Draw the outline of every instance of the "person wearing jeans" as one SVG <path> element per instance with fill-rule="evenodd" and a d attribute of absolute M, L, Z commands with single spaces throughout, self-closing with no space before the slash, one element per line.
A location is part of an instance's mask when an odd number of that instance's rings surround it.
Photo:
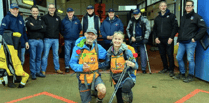
<path fill-rule="evenodd" d="M 45 75 L 46 70 L 48 63 L 48 57 L 50 49 L 52 46 L 53 56 L 54 68 L 57 73 L 59 74 L 63 74 L 64 73 L 60 70 L 59 57 L 58 53 L 59 47 L 59 33 L 61 29 L 60 30 L 61 24 L 61 20 L 59 16 L 57 16 L 56 12 L 55 14 L 56 9 L 54 4 L 50 4 L 49 3 L 48 8 L 49 13 L 42 17 L 46 25 L 46 31 L 44 37 L 44 50 L 41 64 L 42 74 Z"/>
<path fill-rule="evenodd" d="M 69 63 L 71 55 L 70 56 L 71 52 L 71 51 L 75 45 L 75 41 L 73 40 L 67 40 L 63 41 L 66 43 L 64 44 L 65 50 L 65 58 L 64 56 L 65 60 L 65 72 L 67 73 L 71 72 L 69 70 L 70 66 Z"/>
<path fill-rule="evenodd" d="M 32 6 L 31 9 L 31 13 L 32 15 L 27 18 L 26 19 L 26 24 L 28 32 L 29 43 L 30 47 L 29 51 L 30 53 L 30 66 L 31 76 L 32 80 L 36 80 L 36 76 L 39 77 L 46 77 L 40 72 L 41 60 L 42 53 L 44 46 L 43 48 L 43 43 L 44 33 L 46 30 L 46 26 L 44 22 L 41 17 L 38 16 L 39 12 L 39 10 L 37 6 Z M 22 49 L 23 53 L 22 51 L 22 55 L 24 55 L 25 51 L 24 50 L 26 49 Z"/>
<path fill-rule="evenodd" d="M 145 48 L 143 43 L 142 42 L 140 43 L 133 43 L 132 45 L 134 48 L 137 54 L 140 50 L 140 57 L 141 65 L 141 69 L 144 74 L 146 74 L 146 72 L 147 60 Z M 137 61 L 138 62 L 138 56 L 136 59 Z M 138 63 L 138 64 L 139 64 L 140 63 Z"/>
<path fill-rule="evenodd" d="M 81 30 L 81 24 L 79 19 L 75 16 L 74 15 L 74 10 L 71 8 L 67 8 L 67 13 L 66 17 L 62 20 L 61 27 L 61 33 L 64 37 L 65 41 L 64 40 L 65 44 L 65 71 L 67 73 L 69 73 L 70 63 L 69 65 L 71 51 L 73 48 L 75 44 L 75 41 L 79 38 L 79 34 Z"/>
<path fill-rule="evenodd" d="M 21 64 L 24 65 L 25 61 L 25 53 L 26 49 L 25 48 L 21 48 L 21 54 L 20 61 L 21 59 Z"/>
<path fill-rule="evenodd" d="M 195 42 L 191 42 L 191 41 L 188 43 L 179 43 L 179 47 L 177 56 L 175 57 L 177 58 L 180 70 L 181 73 L 184 74 L 185 74 L 185 69 L 180 69 L 183 68 L 184 68 L 184 65 L 183 56 L 186 51 L 187 59 L 189 62 L 189 74 L 194 75 L 194 70 L 195 66 L 194 57 L 195 50 L 197 43 Z"/>
<path fill-rule="evenodd" d="M 23 54 L 23 56 L 21 56 L 21 48 L 28 49 L 29 49 L 28 39 L 27 34 L 25 29 L 25 25 L 24 25 L 25 23 L 22 16 L 19 15 L 19 7 L 16 3 L 12 3 L 10 6 L 9 12 L 7 12 L 7 13 L 3 19 L 2 20 L 0 27 L 0 35 L 4 35 L 3 34 L 5 30 L 9 30 L 13 32 L 17 37 L 18 35 L 18 40 L 17 38 L 13 38 L 14 46 L 14 47 L 17 51 L 18 52 L 18 56 L 21 61 L 25 60 L 20 58 L 25 58 Z M 8 79 L 9 85 L 7 86 L 12 88 L 16 86 L 15 85 L 13 82 L 13 77 L 9 76 Z M 23 63 L 24 62 L 20 63 L 23 64 Z"/>
<path fill-rule="evenodd" d="M 149 43 L 148 42 L 149 37 L 151 30 L 150 25 L 148 19 L 142 16 L 141 17 L 141 13 L 139 9 L 136 9 L 133 11 L 134 17 L 130 19 L 128 25 L 126 29 L 129 40 L 131 44 L 135 49 L 135 50 L 137 54 L 140 49 L 140 52 L 141 65 L 142 73 L 145 74 L 146 74 L 147 59 L 146 57 L 145 44 Z M 138 63 L 138 58 L 136 58 L 136 59 Z"/>
<path fill-rule="evenodd" d="M 189 0 L 186 3 L 185 9 L 186 11 L 182 18 L 181 17 L 181 22 L 180 29 L 177 42 L 177 45 L 179 45 L 178 52 L 176 58 L 178 61 L 179 66 L 180 74 L 175 77 L 177 78 L 184 77 L 183 82 L 187 82 L 186 83 L 190 82 L 194 80 L 194 71 L 195 67 L 194 56 L 195 50 L 197 43 L 197 41 L 201 38 L 202 38 L 205 33 L 207 29 L 204 21 L 201 16 L 194 12 L 194 2 Z M 183 60 L 183 56 L 186 51 L 187 57 L 188 62 L 189 60 L 189 73 L 187 77 L 185 79 L 185 68 Z"/>
<path fill-rule="evenodd" d="M 54 67 L 57 72 L 58 71 L 60 67 L 59 62 L 58 49 L 59 51 L 59 40 L 57 39 L 53 39 L 45 38 L 44 41 L 44 49 L 41 65 L 42 71 L 46 71 L 46 70 L 48 63 L 48 57 L 51 46 L 52 48 L 53 53 L 53 57 Z"/>

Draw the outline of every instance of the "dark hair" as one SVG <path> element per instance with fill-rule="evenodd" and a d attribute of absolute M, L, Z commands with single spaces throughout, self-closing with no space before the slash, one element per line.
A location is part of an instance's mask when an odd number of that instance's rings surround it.
<path fill-rule="evenodd" d="M 188 2 L 192 2 L 192 7 L 194 4 L 195 3 L 191 0 L 187 0 L 186 3 Z"/>
<path fill-rule="evenodd" d="M 29 9 L 32 10 L 33 8 L 37 8 L 39 10 L 38 6 L 34 5 Z"/>

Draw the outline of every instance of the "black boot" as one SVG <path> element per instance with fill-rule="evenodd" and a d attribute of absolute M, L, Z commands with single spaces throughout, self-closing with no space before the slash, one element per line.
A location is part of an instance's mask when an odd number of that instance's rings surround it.
<path fill-rule="evenodd" d="M 185 74 L 183 74 L 179 73 L 178 75 L 171 77 L 174 79 L 180 79 L 185 80 L 186 76 L 185 78 Z"/>
<path fill-rule="evenodd" d="M 190 75 L 190 73 L 184 81 L 183 79 L 183 82 L 188 83 L 192 81 L 194 81 L 194 79 L 193 75 Z"/>
<path fill-rule="evenodd" d="M 24 88 L 25 86 L 21 84 L 19 84 L 18 88 Z"/>
<path fill-rule="evenodd" d="M 8 83 L 8 87 L 13 88 L 15 88 L 17 86 L 13 83 Z"/>
<path fill-rule="evenodd" d="M 65 72 L 68 73 L 71 71 L 69 69 L 65 69 Z"/>
<path fill-rule="evenodd" d="M 171 77 L 175 76 L 174 71 L 169 71 L 169 76 Z"/>
<path fill-rule="evenodd" d="M 17 83 L 20 83 L 22 79 L 17 79 L 13 82 Z"/>
<path fill-rule="evenodd" d="M 146 70 L 142 70 L 142 73 L 145 74 L 147 73 Z"/>
<path fill-rule="evenodd" d="M 160 73 L 165 73 L 169 70 L 166 69 L 164 69 L 160 71 L 158 73 L 162 74 Z"/>
<path fill-rule="evenodd" d="M 4 81 L 2 83 L 5 87 L 5 81 Z"/>

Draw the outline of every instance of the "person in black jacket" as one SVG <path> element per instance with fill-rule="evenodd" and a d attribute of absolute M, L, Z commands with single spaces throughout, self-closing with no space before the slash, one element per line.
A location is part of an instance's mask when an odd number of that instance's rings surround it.
<path fill-rule="evenodd" d="M 161 57 L 163 63 L 163 67 L 165 67 L 158 73 L 167 73 L 165 72 L 169 71 L 169 74 L 172 78 L 174 75 L 174 58 L 173 54 L 174 50 L 174 44 L 173 40 L 176 33 L 177 33 L 178 25 L 176 17 L 172 12 L 171 14 L 169 9 L 167 9 L 167 3 L 164 1 L 162 1 L 159 6 L 160 11 L 158 16 L 155 18 L 154 22 L 153 33 L 155 38 L 155 42 L 157 43 Z M 168 63 L 166 62 L 169 60 L 169 69 L 168 67 Z M 166 53 L 168 56 L 168 60 L 167 59 Z"/>
<path fill-rule="evenodd" d="M 31 15 L 24 21 L 26 21 L 26 25 L 28 33 L 29 42 L 30 48 L 30 68 L 32 80 L 36 80 L 36 76 L 39 77 L 44 77 L 46 76 L 41 73 L 40 74 L 41 57 L 44 46 L 43 44 L 44 34 L 45 30 L 46 32 L 46 26 L 44 22 L 39 15 L 39 8 L 36 6 L 32 6 L 31 9 Z"/>
<path fill-rule="evenodd" d="M 135 50 L 138 54 L 139 49 L 140 51 L 140 55 L 141 65 L 142 73 L 145 74 L 146 74 L 147 58 L 145 57 L 147 57 L 145 49 L 145 47 L 148 42 L 149 37 L 151 30 L 149 22 L 147 18 L 143 16 L 141 16 L 141 13 L 139 9 L 136 9 L 133 11 L 134 17 L 130 19 L 128 25 L 126 29 L 129 40 L 131 44 L 135 49 Z M 137 61 L 138 63 L 138 58 L 136 59 Z"/>
<path fill-rule="evenodd" d="M 46 25 L 46 31 L 44 37 L 44 51 L 41 64 L 42 73 L 45 75 L 46 67 L 47 69 L 48 58 L 49 52 L 51 47 L 52 47 L 53 55 L 53 60 L 55 68 L 55 70 L 58 74 L 62 74 L 64 73 L 60 70 L 59 57 L 58 53 L 59 47 L 59 34 L 61 26 L 61 21 L 60 17 L 56 15 L 55 11 L 56 9 L 54 4 L 50 4 L 48 5 L 48 9 L 49 13 L 44 16 L 43 15 L 43 19 Z"/>
<path fill-rule="evenodd" d="M 185 82 L 190 82 L 194 80 L 194 78 L 193 78 L 195 66 L 194 57 L 195 49 L 197 44 L 196 40 L 197 41 L 202 38 L 205 33 L 207 29 L 206 25 L 204 21 L 201 16 L 194 12 L 194 2 L 192 1 L 187 1 L 186 4 L 185 8 L 186 12 L 185 13 L 181 19 L 181 21 L 179 33 L 177 41 L 177 45 L 179 45 L 178 52 L 176 58 L 178 61 L 179 66 L 180 74 L 175 77 L 185 77 L 185 68 L 183 58 L 184 53 L 186 52 L 187 56 L 187 60 L 189 61 L 189 73 L 187 77 L 182 81 Z"/>
<path fill-rule="evenodd" d="M 97 33 L 99 33 L 99 29 L 101 24 L 100 22 L 100 18 L 96 15 L 95 15 L 94 11 L 94 7 L 92 5 L 88 5 L 90 6 L 87 6 L 87 11 L 86 15 L 82 18 L 81 24 L 82 26 L 83 34 L 84 36 L 84 32 L 85 33 L 87 29 L 92 29 L 93 28 L 97 30 Z"/>

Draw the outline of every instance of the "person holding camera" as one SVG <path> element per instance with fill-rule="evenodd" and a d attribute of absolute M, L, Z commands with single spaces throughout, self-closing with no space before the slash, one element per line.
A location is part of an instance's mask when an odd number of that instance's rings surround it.
<path fill-rule="evenodd" d="M 151 30 L 149 22 L 147 18 L 142 16 L 141 17 L 141 13 L 139 9 L 135 9 L 133 12 L 134 16 L 129 22 L 127 27 L 126 29 L 130 44 L 134 47 L 136 52 L 138 53 L 139 49 L 140 51 L 140 56 L 142 72 L 144 74 L 146 74 L 147 59 L 146 57 L 145 44 L 149 43 L 148 42 L 149 37 Z M 136 59 L 137 61 L 138 63 L 138 58 Z"/>

